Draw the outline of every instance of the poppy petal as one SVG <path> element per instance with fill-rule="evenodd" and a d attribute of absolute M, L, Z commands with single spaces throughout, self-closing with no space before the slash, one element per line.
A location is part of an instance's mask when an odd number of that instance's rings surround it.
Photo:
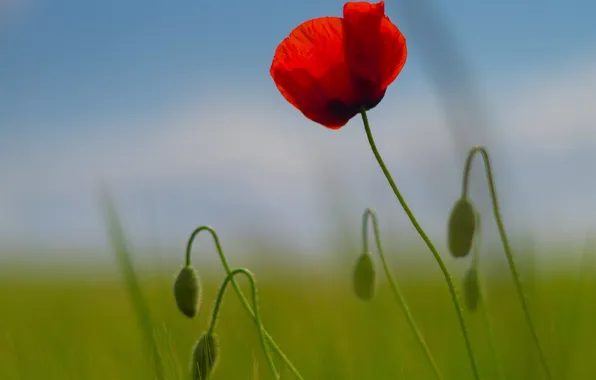
<path fill-rule="evenodd" d="M 384 1 L 374 4 L 363 2 L 349 2 L 343 7 L 346 59 L 355 79 L 363 83 L 368 83 L 368 88 L 359 89 L 359 91 L 384 91 L 398 76 L 406 62 L 407 50 L 405 37 L 384 13 Z M 368 95 L 374 99 L 377 94 Z"/>
<path fill-rule="evenodd" d="M 345 4 L 343 18 L 331 17 L 322 17 L 305 22 L 294 29 L 286 39 L 277 47 L 271 67 L 270 73 L 277 87 L 285 99 L 310 119 L 332 129 L 338 129 L 360 112 L 361 108 L 370 109 L 376 106 L 384 97 L 387 87 L 394 81 L 401 71 L 406 61 L 407 51 L 405 38 L 384 13 L 384 1 L 376 4 L 364 2 L 350 2 Z"/>
<path fill-rule="evenodd" d="M 350 79 L 350 71 L 346 64 L 343 39 L 343 22 L 341 18 L 333 17 L 324 17 L 308 21 L 295 28 L 276 50 L 270 72 L 273 79 L 284 98 L 303 113 L 309 119 L 333 129 L 337 129 L 346 124 L 358 111 L 352 106 L 341 106 L 354 104 L 356 100 L 356 94 Z"/>

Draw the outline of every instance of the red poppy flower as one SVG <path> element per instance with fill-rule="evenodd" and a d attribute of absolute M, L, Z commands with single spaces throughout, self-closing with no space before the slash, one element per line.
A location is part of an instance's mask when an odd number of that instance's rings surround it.
<path fill-rule="evenodd" d="M 274 82 L 285 99 L 303 113 L 306 117 L 331 129 L 338 129 L 342 127 L 364 107 L 368 110 L 376 106 L 382 99 L 388 86 L 395 80 L 405 64 L 407 53 L 405 37 L 384 13 L 384 1 L 376 4 L 364 2 L 349 2 L 344 5 L 343 18 L 335 17 L 325 17 L 309 20 L 296 27 L 284 41 L 277 47 L 270 72 Z"/>

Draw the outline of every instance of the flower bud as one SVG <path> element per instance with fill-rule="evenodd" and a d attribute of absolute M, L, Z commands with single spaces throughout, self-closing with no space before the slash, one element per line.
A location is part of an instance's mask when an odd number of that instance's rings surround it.
<path fill-rule="evenodd" d="M 371 253 L 363 253 L 358 260 L 355 267 L 353 281 L 354 291 L 359 298 L 363 300 L 369 300 L 374 297 L 376 284 L 376 274 Z"/>
<path fill-rule="evenodd" d="M 190 318 L 194 317 L 197 313 L 199 308 L 201 295 L 200 290 L 200 281 L 197 273 L 191 266 L 187 265 L 180 272 L 175 280 L 174 289 L 174 294 L 177 306 L 182 313 Z"/>
<path fill-rule="evenodd" d="M 465 303 L 467 307 L 470 311 L 474 311 L 477 309 L 478 303 L 480 296 L 480 285 L 478 279 L 477 271 L 475 267 L 471 267 L 465 274 L 463 280 L 463 294 Z"/>
<path fill-rule="evenodd" d="M 455 203 L 450 216 L 448 228 L 448 243 L 451 254 L 455 257 L 464 257 L 468 255 L 471 249 L 476 226 L 476 218 L 473 207 L 470 202 L 462 198 Z"/>
<path fill-rule="evenodd" d="M 219 345 L 214 335 L 210 334 L 204 333 L 198 341 L 193 351 L 192 360 L 192 367 L 191 371 L 193 380 L 207 380 L 212 372 L 216 363 L 216 361 L 219 355 Z"/>

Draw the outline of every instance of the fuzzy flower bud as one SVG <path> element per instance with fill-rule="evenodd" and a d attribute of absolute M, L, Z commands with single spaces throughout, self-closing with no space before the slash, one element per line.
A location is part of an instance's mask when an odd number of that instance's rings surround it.
<path fill-rule="evenodd" d="M 472 267 L 466 273 L 463 279 L 463 294 L 465 303 L 467 307 L 470 311 L 476 311 L 480 297 L 480 285 L 478 280 L 478 276 L 476 268 Z"/>
<path fill-rule="evenodd" d="M 359 257 L 354 270 L 353 282 L 354 290 L 358 298 L 365 300 L 369 300 L 374 297 L 376 285 L 376 274 L 372 257 L 370 253 L 365 252 Z"/>
<path fill-rule="evenodd" d="M 214 335 L 210 334 L 204 333 L 198 341 L 193 351 L 192 360 L 192 367 L 191 371 L 193 380 L 207 380 L 211 374 L 214 368 L 219 355 L 219 345 Z"/>
<path fill-rule="evenodd" d="M 476 227 L 476 216 L 472 204 L 467 200 L 462 198 L 456 202 L 453 208 L 449 219 L 448 230 L 448 242 L 449 250 L 453 256 L 459 258 L 467 256 L 470 252 Z"/>
<path fill-rule="evenodd" d="M 177 306 L 182 313 L 190 318 L 194 317 L 198 312 L 200 305 L 201 292 L 200 291 L 200 281 L 197 272 L 190 266 L 185 266 L 180 272 L 175 280 L 174 289 L 174 294 Z"/>

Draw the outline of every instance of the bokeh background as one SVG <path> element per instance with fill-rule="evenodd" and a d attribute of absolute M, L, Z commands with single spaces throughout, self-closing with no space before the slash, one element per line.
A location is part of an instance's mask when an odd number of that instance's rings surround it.
<path fill-rule="evenodd" d="M 0 177 L 4 179 L 0 192 L 0 240 L 5 247 L 96 247 L 106 240 L 97 202 L 99 186 L 110 185 L 126 218 L 130 236 L 141 244 L 178 244 L 197 224 L 212 223 L 227 237 L 249 235 L 255 230 L 309 252 L 319 252 L 340 207 L 356 228 L 363 207 L 377 207 L 384 222 L 403 226 L 403 239 L 413 234 L 368 149 L 361 122 L 357 118 L 340 131 L 327 130 L 305 119 L 281 97 L 268 74 L 274 49 L 296 24 L 320 15 L 341 15 L 342 1 L 183 1 L 174 3 L 155 1 L 103 2 L 4 0 L 1 7 Z M 409 58 L 406 67 L 381 104 L 370 116 L 380 149 L 410 204 L 423 222 L 440 239 L 452 201 L 459 193 L 464 156 L 472 144 L 485 144 L 493 156 L 497 183 L 510 231 L 529 229 L 547 239 L 561 239 L 571 234 L 581 234 L 594 224 L 595 151 L 596 90 L 594 5 L 589 1 L 409 2 L 387 1 L 387 12 L 408 38 Z M 489 201 L 481 188 L 476 202 Z"/>
<path fill-rule="evenodd" d="M 437 268 L 393 196 L 368 147 L 361 121 L 357 118 L 336 132 L 308 121 L 280 96 L 268 72 L 276 45 L 298 24 L 313 17 L 341 14 L 342 0 L 117 1 L 85 2 L 70 0 L 0 0 L 0 271 L 5 278 L 16 278 L 12 268 L 49 270 L 118 273 L 99 201 L 101 188 L 108 187 L 114 197 L 137 263 L 155 272 L 165 268 L 162 297 L 169 297 L 171 275 L 181 263 L 187 236 L 197 225 L 210 224 L 217 229 L 231 259 L 272 268 L 304 266 L 305 273 L 316 273 L 322 262 L 340 258 L 351 264 L 360 249 L 361 212 L 368 206 L 377 209 L 387 246 L 399 253 L 403 266 L 422 261 L 421 272 L 437 275 Z M 588 232 L 596 226 L 596 128 L 596 3 L 588 0 L 499 1 L 387 0 L 386 12 L 407 37 L 409 54 L 405 68 L 380 105 L 368 114 L 379 148 L 410 206 L 439 248 L 446 253 L 446 223 L 452 203 L 460 194 L 464 158 L 472 145 L 486 145 L 491 155 L 505 222 L 520 262 L 531 245 L 532 263 L 576 271 Z M 487 258 L 504 268 L 484 177 L 479 160 L 473 173 L 472 196 L 483 216 Z M 12 284 L 1 291 L 15 309 L 14 321 L 35 309 L 35 286 L 18 296 Z M 420 308 L 432 325 L 433 303 Z M 330 369 L 326 378 L 348 378 L 348 374 Z M 119 284 L 101 293 L 108 301 Z M 215 255 L 202 254 L 199 263 L 215 259 Z M 82 371 L 78 378 L 93 378 L 90 372 Z M 51 296 L 47 310 L 58 305 Z M 197 245 L 211 250 L 208 240 Z"/>

